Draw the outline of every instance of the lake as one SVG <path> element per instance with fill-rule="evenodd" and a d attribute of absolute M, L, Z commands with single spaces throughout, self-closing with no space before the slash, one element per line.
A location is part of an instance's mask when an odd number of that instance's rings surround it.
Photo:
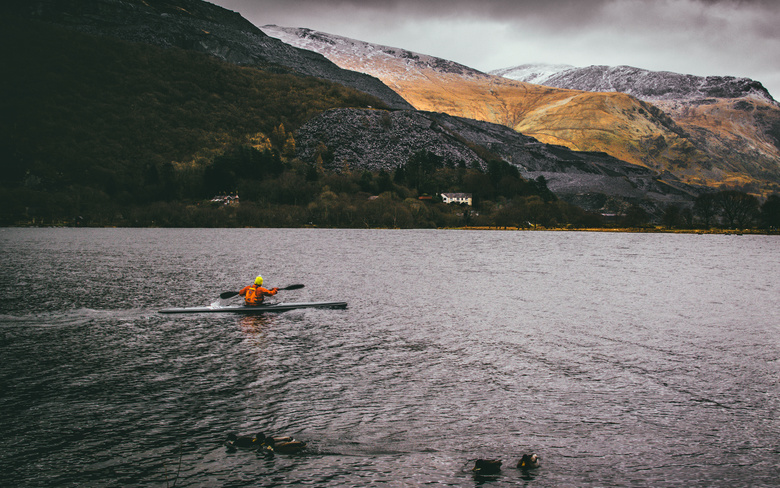
<path fill-rule="evenodd" d="M 0 365 L 1 471 L 5 486 L 351 486 L 570 486 L 735 487 L 778 486 L 780 475 L 780 240 L 778 236 L 505 231 L 270 229 L 28 229 L 0 228 Z M 219 304 L 218 295 L 250 284 L 258 273 L 269 287 L 305 283 L 303 290 L 280 291 L 274 301 L 348 301 L 348 310 L 301 310 L 272 315 L 240 317 L 228 314 L 160 315 L 159 308 Z M 224 445 L 228 432 L 260 432 L 294 436 L 309 443 L 304 454 L 267 458 L 250 451 L 230 452 Z M 471 470 L 477 458 L 502 459 L 502 471 L 495 476 L 476 476 Z M 525 473 L 514 466 L 523 453 L 538 453 L 542 467 Z"/>

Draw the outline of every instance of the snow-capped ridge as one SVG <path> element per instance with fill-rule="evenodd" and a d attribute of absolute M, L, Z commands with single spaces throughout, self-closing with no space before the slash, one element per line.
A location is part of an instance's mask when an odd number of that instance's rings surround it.
<path fill-rule="evenodd" d="M 382 61 L 393 62 L 399 59 L 405 59 L 409 70 L 433 69 L 440 72 L 468 76 L 484 77 L 485 73 L 455 62 L 436 57 L 415 52 L 400 48 L 370 43 L 306 28 L 281 27 L 274 25 L 266 25 L 259 28 L 266 34 L 293 46 L 317 52 L 339 64 L 338 59 L 345 65 L 361 60 L 370 61 L 374 70 L 381 70 Z M 371 72 L 371 67 L 361 66 L 375 76 L 379 73 Z"/>
<path fill-rule="evenodd" d="M 560 88 L 597 92 L 623 92 L 647 101 L 698 100 L 713 98 L 749 98 L 777 105 L 777 103 L 760 82 L 751 79 L 731 76 L 700 76 L 676 73 L 667 71 L 654 71 L 628 66 L 615 66 L 595 65 L 582 68 L 562 65 L 537 65 L 528 64 L 510 68 L 490 72 L 510 79 Z"/>

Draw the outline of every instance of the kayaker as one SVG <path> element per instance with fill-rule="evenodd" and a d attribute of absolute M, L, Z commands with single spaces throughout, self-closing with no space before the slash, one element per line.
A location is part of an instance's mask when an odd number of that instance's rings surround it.
<path fill-rule="evenodd" d="M 255 306 L 260 305 L 263 301 L 265 296 L 271 296 L 277 294 L 278 288 L 267 289 L 262 286 L 263 282 L 262 276 L 257 276 L 254 283 L 245 287 L 239 291 L 239 294 L 245 298 L 245 305 L 250 306 Z"/>

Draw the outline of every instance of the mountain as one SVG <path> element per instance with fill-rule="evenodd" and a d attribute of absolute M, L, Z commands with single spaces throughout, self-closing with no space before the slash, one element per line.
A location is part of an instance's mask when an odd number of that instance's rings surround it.
<path fill-rule="evenodd" d="M 83 33 L 166 47 L 177 47 L 187 50 L 206 53 L 228 62 L 244 66 L 257 66 L 308 75 L 335 82 L 374 96 L 385 102 L 390 109 L 410 109 L 410 105 L 376 78 L 358 72 L 341 69 L 322 56 L 307 50 L 298 49 L 268 36 L 237 13 L 200 0 L 12 0 L 0 8 L 7 15 L 14 15 L 60 25 Z"/>
<path fill-rule="evenodd" d="M 663 113 L 655 107 L 623 94 L 595 94 L 579 91 L 553 89 L 532 84 L 516 82 L 484 73 L 454 62 L 387 46 L 380 46 L 311 30 L 263 26 L 266 33 L 301 48 L 315 50 L 345 69 L 359 69 L 382 80 L 430 118 L 436 113 L 448 114 L 459 120 L 473 119 L 466 139 L 485 145 L 499 154 L 507 161 L 518 166 L 526 178 L 545 177 L 551 190 L 568 199 L 591 193 L 605 194 L 622 198 L 649 199 L 656 208 L 668 203 L 668 198 L 691 200 L 700 191 L 671 174 L 646 165 L 627 164 L 634 150 L 609 143 L 610 138 L 622 140 L 616 133 L 628 133 L 641 126 L 650 137 L 664 137 L 671 141 L 678 141 L 681 130 Z M 331 147 L 340 147 L 346 162 L 365 164 L 371 159 L 355 157 L 356 150 L 346 148 L 362 144 L 376 147 L 383 136 L 374 134 L 356 143 L 358 136 L 366 133 L 357 122 L 331 114 L 328 123 L 319 123 L 319 137 Z M 576 121 L 577 131 L 592 134 L 586 143 L 572 144 L 565 129 L 546 135 L 547 128 Z M 408 148 L 395 149 L 384 144 L 382 151 L 368 151 L 374 161 L 403 160 L 395 156 L 399 150 L 407 155 Z M 565 106 L 576 114 L 557 114 L 557 106 Z M 654 179 L 670 181 L 659 186 L 646 182 Z M 419 131 L 430 123 L 419 122 L 412 131 Z M 351 135 L 349 141 L 336 137 L 337 133 Z M 612 147 L 618 155 L 608 155 L 604 147 Z M 477 126 L 491 134 L 477 136 Z M 401 146 L 419 144 L 406 138 Z M 678 143 L 682 151 L 690 150 L 683 141 Z M 604 125 L 609 125 L 611 134 L 605 136 Z M 666 152 L 672 155 L 677 148 L 670 146 Z M 302 147 L 305 139 L 299 135 L 298 144 Z M 630 179 L 639 175 L 641 182 Z M 476 121 L 489 122 L 478 126 Z M 545 124 L 535 124 L 541 118 Z"/>
<path fill-rule="evenodd" d="M 643 206 L 656 211 L 669 202 L 690 202 L 693 193 L 674 191 L 654 173 L 603 154 L 577 153 L 566 148 L 547 145 L 500 125 L 413 110 L 383 110 L 378 99 L 315 77 L 297 75 L 283 64 L 294 65 L 280 54 L 266 53 L 266 59 L 276 56 L 278 64 L 256 59 L 249 66 L 233 63 L 241 52 L 253 52 L 254 46 L 208 51 L 182 48 L 193 29 L 209 27 L 202 19 L 188 26 L 174 16 L 151 12 L 150 29 L 125 11 L 133 2 L 96 2 L 76 11 L 76 0 L 57 16 L 49 7 L 56 2 L 44 2 L 41 10 L 0 17 L 2 44 L 16 47 L 6 55 L 7 76 L 1 78 L 0 160 L 0 222 L 44 221 L 84 214 L 92 222 L 126 222 L 139 206 L 201 199 L 213 195 L 221 179 L 238 181 L 246 169 L 214 172 L 239 160 L 244 147 L 281 149 L 291 158 L 286 141 L 292 141 L 296 156 L 305 163 L 314 163 L 316 151 L 324 144 L 332 156 L 330 168 L 340 170 L 345 163 L 355 169 L 390 169 L 404 165 L 416 154 L 430 150 L 449 163 L 486 169 L 500 158 L 519 166 L 530 179 L 566 171 L 567 178 L 550 181 L 548 186 L 564 195 L 595 191 L 635 202 L 652 199 Z M 293 59 L 325 59 L 276 41 L 267 43 L 291 54 Z M 259 189 L 256 174 L 241 183 L 255 195 L 269 195 L 276 188 Z M 200 12 L 196 2 L 190 8 L 195 19 L 224 14 L 223 10 Z M 304 192 L 294 177 L 285 183 L 285 194 Z M 220 39 L 239 37 L 222 24 Z M 246 29 L 245 24 L 229 15 L 222 21 Z M 602 198 L 583 205 L 595 210 L 605 205 Z M 203 222 L 185 210 L 182 222 Z M 168 4 L 149 1 L 138 9 L 157 8 Z M 252 193 L 247 189 L 241 200 L 251 204 Z M 146 31 L 156 42 L 146 42 Z M 297 130 L 293 139 L 285 130 Z M 454 65 L 449 71 L 466 70 Z M 164 19 L 172 20 L 169 31 Z M 289 165 L 302 167 L 300 160 Z"/>
<path fill-rule="evenodd" d="M 703 190 L 665 169 L 684 154 L 687 162 L 706 156 L 689 142 L 685 131 L 656 106 L 623 93 L 595 93 L 546 87 L 486 74 L 457 63 L 393 48 L 384 48 L 308 31 L 301 38 L 344 56 L 338 63 L 268 36 L 236 14 L 198 0 L 37 0 L 3 5 L 3 44 L 17 47 L 9 52 L 8 76 L 3 79 L 2 111 L 11 115 L 2 121 L 3 172 L 14 176 L 15 193 L 5 198 L 20 212 L 54 206 L 28 202 L 56 190 L 50 201 L 66 201 L 74 211 L 88 198 L 96 208 L 104 204 L 143 204 L 161 200 L 201 198 L 211 185 L 208 176 L 228 149 L 250 145 L 260 150 L 275 149 L 300 169 L 324 154 L 330 169 L 388 169 L 403 166 L 416 154 L 429 150 L 453 165 L 489 167 L 500 159 L 518 167 L 526 178 L 544 176 L 547 186 L 565 199 L 598 211 L 612 197 L 658 211 L 670 203 L 689 203 Z M 227 181 L 241 180 L 241 174 L 231 174 Z M 364 94 L 377 92 L 382 100 Z"/>
<path fill-rule="evenodd" d="M 757 193 L 776 190 L 780 165 L 780 105 L 763 86 L 760 82 L 746 78 L 719 76 L 704 77 L 667 72 L 652 71 L 626 66 L 591 66 L 583 68 L 569 66 L 527 65 L 495 71 L 491 73 L 520 81 L 540 83 L 547 86 L 596 92 L 622 92 L 651 103 L 670 115 L 676 124 L 688 135 L 688 139 L 708 156 L 705 168 L 719 168 L 722 173 L 720 183 L 726 185 L 741 186 Z M 712 177 L 703 171 L 704 184 L 713 184 Z"/>
<path fill-rule="evenodd" d="M 306 29 L 263 26 L 263 31 L 292 45 L 320 52 L 342 68 L 358 70 L 376 76 L 419 110 L 439 112 L 501 124 L 546 143 L 561 145 L 575 150 L 605 152 L 619 159 L 663 173 L 669 172 L 688 184 L 725 188 L 737 188 L 763 194 L 780 190 L 780 150 L 778 146 L 778 106 L 758 83 L 727 78 L 710 80 L 709 84 L 688 83 L 710 98 L 697 98 L 695 103 L 658 99 L 668 81 L 661 79 L 646 82 L 648 94 L 654 86 L 656 97 L 640 97 L 623 92 L 582 90 L 587 84 L 558 87 L 537 85 L 569 70 L 564 66 L 525 69 L 522 81 L 488 74 L 448 61 L 392 47 L 382 46 Z"/>

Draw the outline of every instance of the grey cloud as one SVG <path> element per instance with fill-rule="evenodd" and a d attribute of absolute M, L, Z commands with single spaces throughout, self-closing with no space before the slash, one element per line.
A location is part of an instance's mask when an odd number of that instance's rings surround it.
<path fill-rule="evenodd" d="M 327 21 L 331 26 L 342 22 L 347 24 L 356 18 L 373 20 L 380 26 L 396 22 L 447 21 L 469 19 L 477 21 L 492 21 L 506 24 L 532 22 L 550 29 L 568 29 L 580 31 L 601 26 L 615 28 L 605 23 L 609 21 L 609 12 L 631 9 L 632 16 L 619 19 L 627 30 L 633 25 L 662 30 L 665 25 L 654 25 L 657 16 L 646 16 L 646 12 L 669 12 L 672 19 L 675 11 L 683 13 L 676 23 L 704 29 L 717 20 L 709 14 L 715 9 L 721 11 L 746 9 L 765 12 L 766 18 L 775 19 L 778 15 L 775 0 L 483 0 L 479 1 L 471 0 L 211 0 L 218 4 L 243 13 L 261 24 L 285 22 L 286 26 L 317 28 L 315 24 Z M 780 29 L 763 29 L 762 37 L 780 37 Z M 680 27 L 671 24 L 669 28 Z"/>
<path fill-rule="evenodd" d="M 588 14 L 612 6 L 628 3 L 651 5 L 665 4 L 671 8 L 681 0 L 486 0 L 301 0 L 217 0 L 213 2 L 231 9 L 231 6 L 248 8 L 259 11 L 266 10 L 270 12 L 280 11 L 295 12 L 306 18 L 306 11 L 332 9 L 363 10 L 411 14 L 421 14 L 446 17 L 455 14 L 468 14 L 476 17 L 497 18 L 528 14 L 532 15 L 543 14 L 568 16 L 572 14 Z M 741 8 L 752 7 L 776 9 L 776 0 L 686 0 L 686 3 L 699 4 L 706 6 L 723 6 L 731 8 Z"/>

